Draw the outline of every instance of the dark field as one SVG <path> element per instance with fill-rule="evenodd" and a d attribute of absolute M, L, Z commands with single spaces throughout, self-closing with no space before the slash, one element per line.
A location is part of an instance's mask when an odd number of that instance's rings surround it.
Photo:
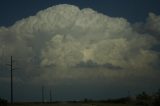
<path fill-rule="evenodd" d="M 142 106 L 144 105 L 140 105 L 128 104 L 121 104 L 107 103 L 57 103 L 49 104 L 35 103 L 20 103 L 18 104 L 12 104 L 0 105 L 3 106 Z"/>

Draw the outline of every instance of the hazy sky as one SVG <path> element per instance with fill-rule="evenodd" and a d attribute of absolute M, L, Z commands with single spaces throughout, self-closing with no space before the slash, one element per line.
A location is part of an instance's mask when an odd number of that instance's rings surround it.
<path fill-rule="evenodd" d="M 81 100 L 85 98 L 94 99 L 105 99 L 117 97 L 127 96 L 129 91 L 131 95 L 135 95 L 140 92 L 145 91 L 152 93 L 153 92 L 160 88 L 160 77 L 159 79 L 160 71 L 160 9 L 158 5 L 160 1 L 158 0 L 103 0 L 100 1 L 96 0 L 28 0 L 24 1 L 20 0 L 16 0 L 12 1 L 8 0 L 1 0 L 0 3 L 0 79 L 0 96 L 9 100 L 10 98 L 10 74 L 9 67 L 5 66 L 10 62 L 10 57 L 12 54 L 15 68 L 14 75 L 14 100 L 19 101 L 41 101 L 41 86 L 45 86 L 45 96 L 46 100 L 49 100 L 49 92 L 52 88 L 54 100 Z"/>

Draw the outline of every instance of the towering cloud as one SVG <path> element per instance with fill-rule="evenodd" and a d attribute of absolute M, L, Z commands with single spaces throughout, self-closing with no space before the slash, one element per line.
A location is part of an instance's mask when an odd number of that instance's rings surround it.
<path fill-rule="evenodd" d="M 23 68 L 23 73 L 27 73 L 24 75 L 17 75 L 17 78 L 19 78 L 23 81 L 26 77 L 30 77 L 30 80 L 38 82 L 38 81 L 45 80 L 50 83 L 56 79 L 63 82 L 67 79 L 77 79 L 90 78 L 97 79 L 97 76 L 105 78 L 112 78 L 116 79 L 122 76 L 129 77 L 131 74 L 136 76 L 143 75 L 150 75 L 156 73 L 157 67 L 155 64 L 159 63 L 159 51 L 152 49 L 159 43 L 157 39 L 160 33 L 160 17 L 150 12 L 149 18 L 147 20 L 146 24 L 139 24 L 133 25 L 129 23 L 126 19 L 117 17 L 110 17 L 100 13 L 88 8 L 80 10 L 78 7 L 64 4 L 51 7 L 45 10 L 38 12 L 35 16 L 31 16 L 25 19 L 16 22 L 14 25 L 7 28 L 5 27 L 0 27 L 0 58 L 8 57 L 8 56 L 12 55 L 20 60 L 18 64 Z M 142 28 L 144 25 L 143 32 L 138 29 Z"/>

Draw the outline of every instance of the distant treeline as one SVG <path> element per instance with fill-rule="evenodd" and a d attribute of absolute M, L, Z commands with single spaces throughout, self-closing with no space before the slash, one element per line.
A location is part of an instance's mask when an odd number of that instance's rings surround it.
<path fill-rule="evenodd" d="M 87 99 L 87 98 L 81 101 L 67 101 L 70 103 L 76 103 L 80 102 L 87 103 L 107 103 L 122 104 L 132 104 L 137 105 L 152 106 L 160 106 L 160 88 L 159 90 L 151 95 L 150 95 L 145 92 L 141 92 L 140 94 L 133 96 L 128 96 L 120 98 L 113 99 L 101 100 L 97 100 Z"/>
<path fill-rule="evenodd" d="M 120 98 L 113 99 L 101 100 L 94 100 L 85 98 L 84 100 L 74 101 L 67 101 L 65 102 L 72 103 L 112 103 L 116 104 L 114 103 L 120 104 L 118 103 L 123 104 L 131 104 L 138 105 L 153 106 L 160 106 L 160 88 L 159 90 L 151 95 L 150 95 L 145 92 L 141 92 L 140 94 L 133 96 L 128 96 Z M 8 102 L 7 100 L 0 98 L 0 104 L 7 104 Z M 63 101 L 55 101 L 53 102 L 44 102 L 47 103 L 60 103 Z"/>

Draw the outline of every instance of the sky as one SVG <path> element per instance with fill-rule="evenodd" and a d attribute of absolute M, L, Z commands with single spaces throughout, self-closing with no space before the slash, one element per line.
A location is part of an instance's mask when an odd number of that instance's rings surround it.
<path fill-rule="evenodd" d="M 14 64 L 15 69 L 13 73 L 14 77 L 14 101 L 41 101 L 41 87 L 44 86 L 45 90 L 45 97 L 46 101 L 49 100 L 49 91 L 52 90 L 54 100 L 82 100 L 86 98 L 98 100 L 127 96 L 129 91 L 132 96 L 144 91 L 151 93 L 160 88 L 159 82 L 160 68 L 160 13 L 159 0 L 100 0 L 102 1 L 94 0 L 22 0 L 1 0 L 0 3 L 0 97 L 10 100 L 10 69 L 6 64 L 10 63 L 10 56 L 13 56 Z"/>

